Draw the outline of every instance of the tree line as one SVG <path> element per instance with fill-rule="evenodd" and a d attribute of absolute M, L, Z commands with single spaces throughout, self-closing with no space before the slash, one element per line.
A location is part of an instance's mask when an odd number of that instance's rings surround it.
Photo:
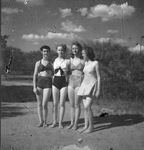
<path fill-rule="evenodd" d="M 96 60 L 98 60 L 100 65 L 101 79 L 101 96 L 107 98 L 118 98 L 126 100 L 143 100 L 144 94 L 144 54 L 142 53 L 133 53 L 128 50 L 128 47 L 123 46 L 109 42 L 105 43 L 93 42 L 87 41 L 89 42 L 83 42 L 80 44 L 85 45 L 87 45 L 93 48 L 94 52 L 95 52 Z M 13 49 L 13 58 L 12 63 L 10 69 L 10 74 L 17 75 L 31 75 L 33 74 L 35 62 L 41 59 L 41 53 L 39 49 L 38 51 L 24 52 L 17 48 L 7 46 L 7 42 L 8 36 L 4 35 L 6 36 L 1 36 L 1 45 L 3 65 L 2 70 L 2 74 L 6 73 L 5 72 L 5 66 L 8 64 L 10 56 Z M 51 61 L 55 61 L 54 60 L 57 56 L 56 52 L 52 50 L 51 53 Z M 68 58 L 69 56 L 70 49 L 67 55 Z"/>

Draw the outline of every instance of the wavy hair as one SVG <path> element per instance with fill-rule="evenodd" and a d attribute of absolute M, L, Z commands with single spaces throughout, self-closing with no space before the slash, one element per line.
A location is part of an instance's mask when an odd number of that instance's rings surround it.
<path fill-rule="evenodd" d="M 82 58 L 82 47 L 80 43 L 76 41 L 72 42 L 71 48 L 74 44 L 75 45 L 78 47 L 78 52 L 77 56 L 78 58 Z M 71 57 L 74 58 L 74 55 L 71 50 Z"/>
<path fill-rule="evenodd" d="M 44 45 L 40 47 L 40 51 L 43 51 L 43 49 L 46 49 L 50 51 L 50 47 L 46 45 Z"/>
<path fill-rule="evenodd" d="M 64 51 L 65 54 L 67 50 L 67 48 L 66 44 L 60 44 L 56 46 L 56 50 L 58 47 L 62 47 Z"/>
<path fill-rule="evenodd" d="M 94 52 L 92 48 L 88 46 L 84 46 L 83 49 L 85 52 L 88 58 L 92 61 L 96 60 L 95 59 L 95 55 Z"/>

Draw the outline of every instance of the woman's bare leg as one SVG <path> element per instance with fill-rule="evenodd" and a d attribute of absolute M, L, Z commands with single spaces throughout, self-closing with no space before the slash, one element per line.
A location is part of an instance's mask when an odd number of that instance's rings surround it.
<path fill-rule="evenodd" d="M 51 95 L 52 88 L 51 90 L 51 88 L 47 88 L 43 90 L 43 108 L 44 120 L 44 124 L 47 125 L 47 121 L 48 109 L 48 102 Z"/>
<path fill-rule="evenodd" d="M 94 130 L 93 117 L 93 113 L 91 108 L 93 100 L 92 102 L 92 98 L 88 97 L 86 99 L 85 107 L 87 115 L 88 121 L 89 121 L 89 125 L 87 129 L 86 131 L 85 129 L 85 133 L 89 133 L 93 131 Z"/>
<path fill-rule="evenodd" d="M 73 92 L 75 92 L 73 88 L 69 86 L 68 87 L 68 96 L 70 103 L 70 116 L 71 122 L 69 126 L 68 125 L 67 129 L 71 129 L 72 128 L 74 124 L 75 114 L 74 101 L 75 96 L 74 95 L 75 93 Z"/>
<path fill-rule="evenodd" d="M 52 86 L 52 90 L 53 100 L 53 124 L 49 127 L 53 127 L 52 128 L 56 126 L 57 122 L 57 118 L 58 108 L 59 94 L 59 89 L 58 89 L 54 86 Z"/>
<path fill-rule="evenodd" d="M 59 128 L 63 128 L 63 127 L 62 123 L 65 111 L 65 103 L 67 96 L 67 87 L 63 87 L 60 91 L 60 110 L 59 123 Z"/>
<path fill-rule="evenodd" d="M 83 99 L 84 109 L 84 127 L 78 131 L 83 132 L 88 128 L 89 123 L 88 120 L 87 111 L 85 107 L 86 103 L 86 99 Z"/>
<path fill-rule="evenodd" d="M 41 127 L 43 126 L 43 110 L 42 105 L 43 93 L 43 89 L 39 88 L 38 87 L 39 92 L 38 96 L 36 93 L 37 103 L 37 107 L 39 120 L 39 124 L 36 126 Z"/>
<path fill-rule="evenodd" d="M 81 101 L 79 96 L 77 94 L 79 87 L 75 89 L 75 121 L 73 126 L 72 129 L 76 130 L 78 127 L 78 122 L 80 115 L 81 111 L 80 104 Z"/>

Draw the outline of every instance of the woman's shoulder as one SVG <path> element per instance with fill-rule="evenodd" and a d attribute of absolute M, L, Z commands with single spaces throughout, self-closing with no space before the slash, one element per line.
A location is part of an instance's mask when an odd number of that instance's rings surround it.
<path fill-rule="evenodd" d="M 42 60 L 38 60 L 36 63 L 36 65 L 39 65 L 41 61 Z"/>
<path fill-rule="evenodd" d="M 70 63 L 71 59 L 65 59 L 66 64 L 67 63 Z"/>
<path fill-rule="evenodd" d="M 80 58 L 80 62 L 83 64 L 85 64 L 85 60 L 81 59 Z"/>
<path fill-rule="evenodd" d="M 94 66 L 98 66 L 99 64 L 100 63 L 96 60 L 93 61 Z"/>

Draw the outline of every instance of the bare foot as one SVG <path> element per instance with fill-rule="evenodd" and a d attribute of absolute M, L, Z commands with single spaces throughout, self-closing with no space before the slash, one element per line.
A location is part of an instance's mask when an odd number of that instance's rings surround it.
<path fill-rule="evenodd" d="M 64 128 L 62 124 L 59 124 L 59 129 L 63 129 Z"/>
<path fill-rule="evenodd" d="M 67 129 L 71 129 L 73 126 L 73 124 L 70 124 L 67 128 Z"/>
<path fill-rule="evenodd" d="M 87 131 L 87 127 L 85 127 L 79 130 L 80 134 L 81 133 L 85 131 L 86 129 Z"/>
<path fill-rule="evenodd" d="M 41 122 L 36 126 L 38 127 L 42 127 L 43 126 L 43 122 Z"/>
<path fill-rule="evenodd" d="M 57 126 L 56 122 L 55 124 L 54 122 L 53 124 L 49 126 L 49 127 L 53 128 Z"/>
<path fill-rule="evenodd" d="M 45 122 L 43 126 L 45 127 L 48 127 L 48 124 L 46 123 Z"/>
<path fill-rule="evenodd" d="M 87 133 L 90 133 L 94 131 L 94 128 L 92 127 L 90 128 L 89 128 L 83 132 Z"/>
<path fill-rule="evenodd" d="M 77 130 L 78 128 L 77 124 L 76 126 L 75 124 L 72 128 L 73 130 Z"/>

